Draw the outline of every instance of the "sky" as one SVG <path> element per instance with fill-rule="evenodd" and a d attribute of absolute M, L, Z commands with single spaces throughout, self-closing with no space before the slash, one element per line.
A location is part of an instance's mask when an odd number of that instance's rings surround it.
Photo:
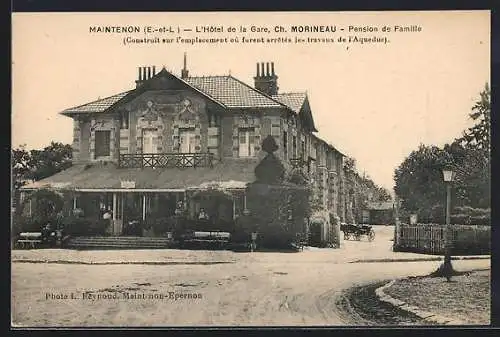
<path fill-rule="evenodd" d="M 307 91 L 316 126 L 320 136 L 345 154 L 356 159 L 358 171 L 366 174 L 378 184 L 392 190 L 394 169 L 421 143 L 441 146 L 460 136 L 462 131 L 472 125 L 468 115 L 486 82 L 490 82 L 490 11 L 443 11 L 439 12 L 354 12 L 192 13 L 13 13 L 12 21 L 12 147 L 25 144 L 28 149 L 42 148 L 52 141 L 67 143 L 72 142 L 72 120 L 59 114 L 62 110 L 134 88 L 139 66 L 164 67 L 180 76 L 184 53 L 187 53 L 187 65 L 191 76 L 225 75 L 229 74 L 253 86 L 257 62 L 274 62 L 280 92 Z M 145 33 L 90 33 L 90 26 L 123 26 L 192 28 L 193 32 L 147 34 L 148 38 L 239 37 L 239 43 L 213 44 L 170 43 L 166 44 L 123 44 L 123 37 L 144 38 Z M 241 43 L 243 37 L 288 38 L 327 37 L 336 40 L 340 37 L 388 38 L 389 43 Z M 292 26 L 312 26 L 335 26 L 337 32 L 303 33 L 292 32 Z M 412 32 L 381 32 L 384 25 L 393 29 L 395 25 L 412 27 Z M 196 33 L 195 29 L 209 26 L 222 27 L 223 33 Z M 247 33 L 227 32 L 228 27 L 247 27 Z M 252 26 L 268 28 L 271 32 L 250 32 Z M 378 27 L 378 32 L 359 32 L 366 27 Z M 274 33 L 274 26 L 282 26 L 287 32 Z"/>

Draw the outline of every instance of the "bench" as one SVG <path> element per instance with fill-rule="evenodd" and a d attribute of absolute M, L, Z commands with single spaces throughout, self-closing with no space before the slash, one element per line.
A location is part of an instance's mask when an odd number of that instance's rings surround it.
<path fill-rule="evenodd" d="M 36 232 L 23 232 L 25 233 L 20 233 L 20 237 L 16 243 L 22 248 L 26 248 L 24 247 L 29 246 L 32 248 L 36 248 L 36 246 L 42 244 L 43 242 L 42 237 L 42 233 Z"/>

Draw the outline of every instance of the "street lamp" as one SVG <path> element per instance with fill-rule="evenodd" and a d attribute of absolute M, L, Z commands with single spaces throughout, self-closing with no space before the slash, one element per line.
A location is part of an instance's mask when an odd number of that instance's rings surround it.
<path fill-rule="evenodd" d="M 446 167 L 443 171 L 443 179 L 446 185 L 446 217 L 445 221 L 446 225 L 445 238 L 445 251 L 444 262 L 442 267 L 442 271 L 448 282 L 450 281 L 453 272 L 453 268 L 451 262 L 452 235 L 452 231 L 450 222 L 451 208 L 451 184 L 454 179 L 454 171 Z"/>

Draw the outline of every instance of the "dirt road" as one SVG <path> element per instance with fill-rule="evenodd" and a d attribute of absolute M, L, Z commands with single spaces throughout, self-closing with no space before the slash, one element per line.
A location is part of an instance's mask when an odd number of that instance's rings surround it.
<path fill-rule="evenodd" d="M 98 265 L 19 263 L 12 263 L 12 320 L 15 325 L 34 326 L 191 326 L 314 325 L 362 325 L 366 323 L 347 316 L 335 305 L 343 290 L 356 285 L 413 275 L 427 274 L 438 266 L 440 262 L 347 263 L 344 255 L 350 251 L 365 251 L 365 256 L 370 257 L 370 251 L 382 251 L 381 245 L 387 245 L 382 241 L 378 243 L 352 242 L 344 246 L 344 254 L 339 250 L 330 249 L 305 251 L 300 253 L 242 253 L 220 252 L 227 263 L 208 264 L 140 265 Z M 454 267 L 459 270 L 465 270 L 490 267 L 490 260 L 454 261 Z M 191 262 L 209 260 L 217 263 L 217 252 L 189 252 Z M 171 299 L 176 294 L 185 294 L 186 298 Z"/>
<path fill-rule="evenodd" d="M 39 264 L 13 264 L 13 303 L 12 314 L 13 322 L 24 325 L 47 326 L 105 326 L 116 325 L 125 326 L 236 325 L 355 325 L 364 323 L 348 321 L 336 308 L 335 303 L 342 290 L 352 286 L 374 281 L 428 273 L 437 266 L 437 262 L 326 264 L 320 262 L 307 264 L 297 263 L 282 264 L 269 261 L 236 264 L 152 266 L 131 265 L 91 266 L 85 265 Z M 179 293 L 202 294 L 200 299 L 124 299 L 124 292 L 130 294 L 167 294 L 171 292 Z M 460 269 L 484 268 L 489 266 L 489 260 L 456 261 L 455 268 Z M 91 292 L 95 296 L 117 294 L 119 299 L 83 299 L 83 292 Z M 52 295 L 72 295 L 75 299 L 54 299 Z"/>

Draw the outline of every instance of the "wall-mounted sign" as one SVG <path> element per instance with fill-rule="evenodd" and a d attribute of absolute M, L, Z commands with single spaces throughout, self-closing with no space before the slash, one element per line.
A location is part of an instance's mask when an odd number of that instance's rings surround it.
<path fill-rule="evenodd" d="M 135 181 L 123 180 L 121 182 L 121 188 L 128 189 L 134 189 L 135 187 Z"/>

